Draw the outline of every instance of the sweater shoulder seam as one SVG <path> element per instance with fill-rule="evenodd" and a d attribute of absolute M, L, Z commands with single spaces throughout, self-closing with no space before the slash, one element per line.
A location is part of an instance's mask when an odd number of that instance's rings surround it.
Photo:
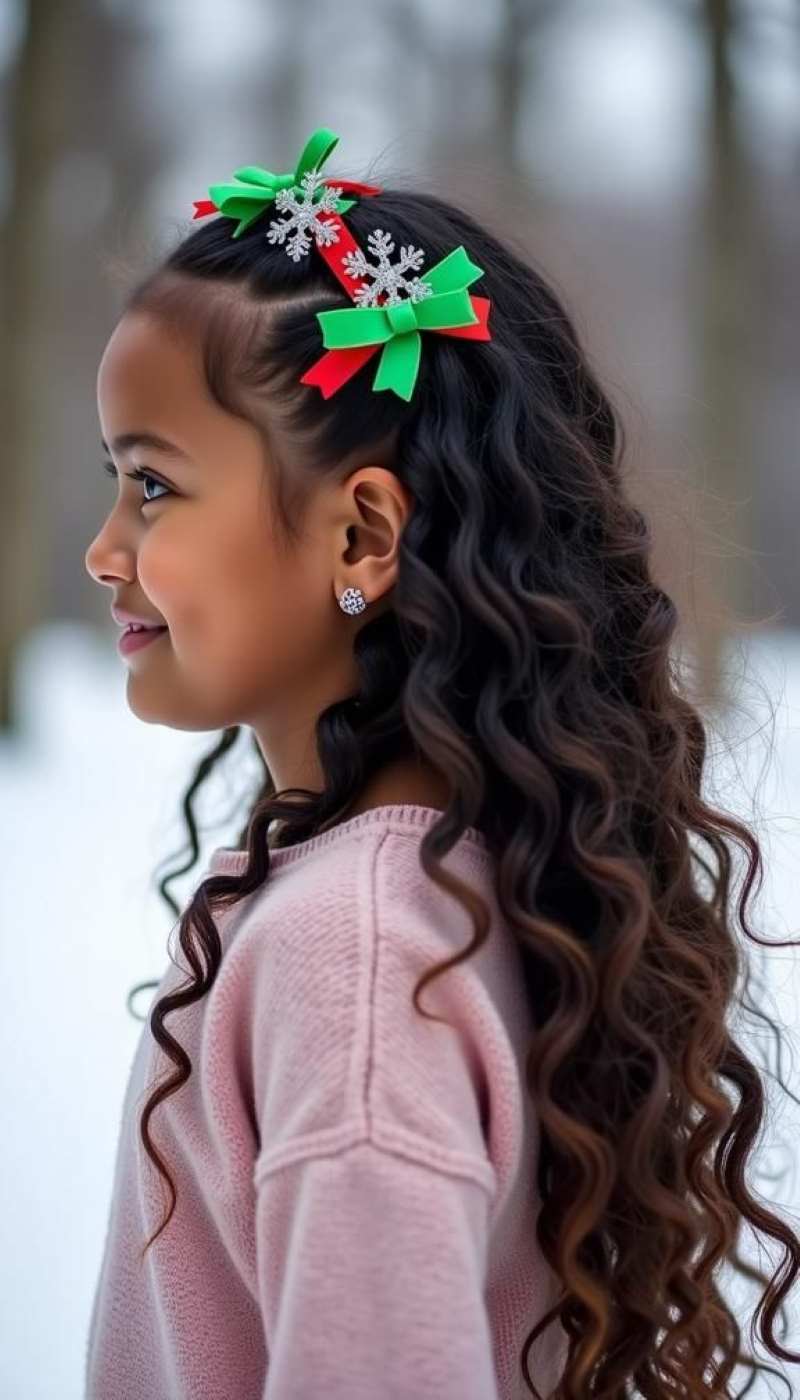
<path fill-rule="evenodd" d="M 492 1200 L 497 1189 L 497 1175 L 490 1161 L 441 1146 L 387 1120 L 371 1115 L 370 1122 L 353 1120 L 329 1129 L 321 1129 L 289 1141 L 259 1155 L 253 1168 L 253 1183 L 257 1189 L 267 1177 L 279 1171 L 306 1161 L 342 1155 L 364 1145 L 372 1146 L 378 1153 L 425 1167 L 440 1174 L 470 1180 L 479 1185 Z"/>

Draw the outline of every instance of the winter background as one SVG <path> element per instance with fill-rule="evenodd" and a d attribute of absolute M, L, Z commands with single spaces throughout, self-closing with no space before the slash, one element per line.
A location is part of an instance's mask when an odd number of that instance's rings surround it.
<path fill-rule="evenodd" d="M 122 1098 L 141 1024 L 124 1005 L 131 986 L 163 975 L 173 918 L 153 884 L 184 846 L 178 805 L 196 761 L 216 739 L 139 723 L 125 707 L 125 668 L 108 613 L 111 597 L 84 573 L 84 553 L 111 502 L 102 474 L 95 397 L 96 368 L 115 319 L 119 288 L 189 227 L 193 200 L 243 162 L 284 170 L 319 124 L 341 135 L 329 172 L 386 183 L 414 179 L 482 214 L 552 276 L 625 419 L 634 491 L 654 521 L 658 576 L 677 601 L 711 745 L 706 795 L 750 824 L 762 843 L 765 883 L 751 910 L 755 933 L 772 944 L 800 936 L 800 588 L 795 537 L 800 510 L 797 360 L 800 88 L 800 13 L 793 0 L 515 0 L 348 3 L 264 0 L 136 0 L 0 0 L 0 296 L 3 308 L 0 496 L 0 948 L 3 957 L 0 1344 L 2 1400 L 79 1400 L 90 1309 L 104 1240 Z M 749 1053 L 800 1097 L 798 950 L 748 948 L 755 976 L 750 995 L 783 1031 L 782 1059 L 762 1022 L 741 1025 Z M 770 1111 L 751 1184 L 800 1230 L 799 1106 L 769 1078 Z M 255 760 L 235 756 L 202 794 L 203 850 L 197 866 L 170 888 L 186 900 L 214 847 L 233 842 Z M 750 1391 L 754 1400 L 786 1390 L 768 1377 Z M 731 1286 L 745 1329 L 753 1298 Z M 789 1344 L 800 1348 L 800 1305 L 795 1300 Z M 800 1369 L 785 1366 L 792 1393 L 800 1394 Z M 780 1264 L 775 1245 L 761 1266 Z"/>

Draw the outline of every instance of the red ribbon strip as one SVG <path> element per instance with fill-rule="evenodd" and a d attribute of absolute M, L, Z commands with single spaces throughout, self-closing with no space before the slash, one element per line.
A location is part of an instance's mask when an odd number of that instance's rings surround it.
<path fill-rule="evenodd" d="M 362 287 L 369 285 L 367 279 L 350 276 L 343 267 L 343 261 L 347 254 L 360 252 L 360 246 L 341 216 L 335 213 L 330 216 L 330 221 L 337 229 L 339 237 L 337 242 L 326 245 L 317 244 L 316 248 L 347 293 L 354 301 L 354 293 Z"/>
<path fill-rule="evenodd" d="M 325 353 L 300 379 L 301 383 L 320 388 L 324 399 L 328 399 L 344 384 L 381 348 L 379 344 L 332 350 Z"/>

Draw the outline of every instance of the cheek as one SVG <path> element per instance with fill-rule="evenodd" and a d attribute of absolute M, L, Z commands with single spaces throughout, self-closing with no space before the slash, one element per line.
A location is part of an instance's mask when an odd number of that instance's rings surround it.
<path fill-rule="evenodd" d="M 249 512 L 239 503 L 229 518 L 222 503 L 213 511 L 192 514 L 191 520 L 167 517 L 154 523 L 140 549 L 138 564 L 141 587 L 172 629 L 175 649 L 200 647 L 233 665 L 243 656 L 259 654 L 266 640 L 274 654 L 290 653 L 309 642 L 318 622 L 329 572 L 313 549 L 286 557 L 271 543 L 269 531 L 254 501 Z"/>
<path fill-rule="evenodd" d="M 198 542 L 169 529 L 166 521 L 159 521 L 150 531 L 140 547 L 137 565 L 138 575 L 143 591 L 170 626 L 178 630 L 184 627 L 194 614 L 200 614 L 204 605 L 204 589 L 210 588 L 213 560 Z"/>
<path fill-rule="evenodd" d="M 269 631 L 277 600 L 287 586 L 263 528 L 254 523 L 250 528 L 231 530 L 218 540 L 213 565 L 214 587 L 206 592 L 218 623 L 225 623 L 241 637 L 254 632 L 261 634 Z"/>
<path fill-rule="evenodd" d="M 230 680 L 278 683 L 301 672 L 318 655 L 327 624 L 324 615 L 324 584 L 311 555 L 278 557 L 260 535 L 240 544 L 235 550 L 222 551 L 215 561 L 216 588 L 209 590 L 206 629 L 209 650 L 221 661 Z"/>

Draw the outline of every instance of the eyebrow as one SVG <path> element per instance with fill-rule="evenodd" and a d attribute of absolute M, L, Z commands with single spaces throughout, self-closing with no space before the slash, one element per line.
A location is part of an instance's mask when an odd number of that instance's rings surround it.
<path fill-rule="evenodd" d="M 116 436 L 112 441 L 111 450 L 101 436 L 101 444 L 106 453 L 110 450 L 118 454 L 123 454 L 139 446 L 186 459 L 188 455 L 167 440 L 154 433 L 145 431 L 130 431 Z"/>

